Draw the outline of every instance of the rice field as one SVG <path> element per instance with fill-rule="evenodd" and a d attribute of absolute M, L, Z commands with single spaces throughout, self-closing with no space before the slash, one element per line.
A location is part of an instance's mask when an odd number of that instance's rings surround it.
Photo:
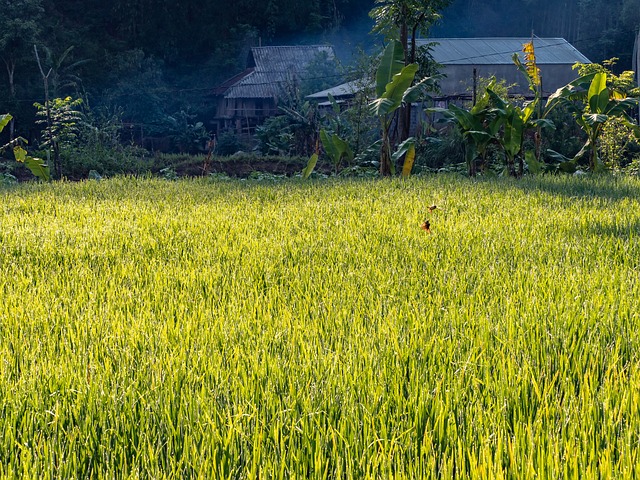
<path fill-rule="evenodd" d="M 0 478 L 395 479 L 462 478 L 638 478 L 640 467 L 640 182 L 634 179 L 549 177 L 473 181 L 451 175 L 397 180 L 261 181 L 182 180 L 174 182 L 145 178 L 0 187 Z M 419 227 L 428 217 L 431 234 Z"/>

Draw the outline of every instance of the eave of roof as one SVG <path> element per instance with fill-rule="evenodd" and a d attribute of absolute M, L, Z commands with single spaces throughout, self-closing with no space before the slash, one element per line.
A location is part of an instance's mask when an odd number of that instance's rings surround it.
<path fill-rule="evenodd" d="M 365 80 L 356 80 L 341 84 L 336 86 L 307 96 L 306 98 L 315 99 L 322 99 L 326 98 L 330 95 L 335 98 L 339 98 L 345 96 L 352 96 L 366 88 Z"/>
<path fill-rule="evenodd" d="M 249 68 L 241 72 L 226 80 L 221 84 L 217 86 L 212 90 L 212 94 L 217 96 L 224 95 L 233 86 L 251 74 L 254 70 L 254 68 Z"/>

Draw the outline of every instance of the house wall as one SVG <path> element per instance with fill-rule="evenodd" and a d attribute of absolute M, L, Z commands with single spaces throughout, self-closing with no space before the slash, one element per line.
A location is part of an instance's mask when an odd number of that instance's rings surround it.
<path fill-rule="evenodd" d="M 274 98 L 225 98 L 221 96 L 217 98 L 216 106 L 217 105 L 216 117 L 212 124 L 213 132 L 218 134 L 228 130 L 232 130 L 239 134 L 253 134 L 257 126 L 263 123 L 266 118 L 273 116 L 277 113 L 277 106 Z"/>
<path fill-rule="evenodd" d="M 504 79 L 508 85 L 517 84 L 510 93 L 524 95 L 530 93 L 526 79 L 514 64 L 500 64 L 498 65 L 447 65 L 442 67 L 441 72 L 447 75 L 440 82 L 442 96 L 471 95 L 473 88 L 473 70 L 476 69 L 477 76 L 487 78 L 494 74 L 499 79 Z M 572 69 L 572 65 L 558 64 L 539 65 L 541 72 L 543 90 L 546 95 L 550 94 L 578 77 L 577 72 Z"/>

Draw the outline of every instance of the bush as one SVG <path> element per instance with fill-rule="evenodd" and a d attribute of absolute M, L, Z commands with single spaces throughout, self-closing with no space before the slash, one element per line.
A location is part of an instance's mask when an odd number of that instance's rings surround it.
<path fill-rule="evenodd" d="M 417 146 L 416 157 L 416 166 L 435 171 L 465 162 L 464 153 L 464 143 L 461 134 L 457 128 L 442 129 L 437 136 L 432 136 L 422 139 Z"/>
<path fill-rule="evenodd" d="M 242 143 L 238 135 L 231 131 L 227 131 L 220 134 L 217 140 L 215 151 L 216 155 L 227 156 L 232 155 L 239 151 L 243 148 Z"/>
<path fill-rule="evenodd" d="M 606 167 L 614 171 L 624 171 L 627 167 L 640 160 L 640 146 L 634 136 L 631 128 L 627 126 L 619 119 L 614 119 L 604 125 L 600 139 L 599 152 L 601 160 Z"/>

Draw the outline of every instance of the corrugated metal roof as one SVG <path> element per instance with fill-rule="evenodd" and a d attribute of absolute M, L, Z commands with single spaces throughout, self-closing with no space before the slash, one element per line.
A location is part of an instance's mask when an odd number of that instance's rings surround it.
<path fill-rule="evenodd" d="M 310 46 L 280 46 L 252 47 L 249 59 L 249 66 L 254 66 L 254 71 L 249 74 L 233 85 L 228 88 L 224 98 L 267 98 L 278 96 L 285 85 L 290 82 L 304 79 L 305 71 L 308 65 L 320 54 L 325 53 L 329 59 L 336 58 L 332 46 L 326 46 L 314 45 Z"/>
<path fill-rule="evenodd" d="M 353 96 L 364 88 L 366 83 L 372 84 L 372 81 L 366 82 L 363 80 L 358 80 L 354 81 L 350 81 L 328 89 L 309 95 L 305 98 L 318 99 L 322 99 L 326 98 L 330 95 L 336 98 L 344 96 Z"/>
<path fill-rule="evenodd" d="M 512 53 L 518 53 L 522 56 L 522 48 L 523 44 L 530 42 L 532 38 L 522 37 L 491 37 L 489 38 L 442 38 L 416 39 L 419 45 L 434 42 L 431 52 L 436 61 L 444 65 L 464 64 L 473 65 L 512 64 Z M 563 38 L 542 38 L 534 37 L 533 41 L 538 65 L 551 64 L 573 64 L 577 62 L 590 63 L 588 59 Z"/>

